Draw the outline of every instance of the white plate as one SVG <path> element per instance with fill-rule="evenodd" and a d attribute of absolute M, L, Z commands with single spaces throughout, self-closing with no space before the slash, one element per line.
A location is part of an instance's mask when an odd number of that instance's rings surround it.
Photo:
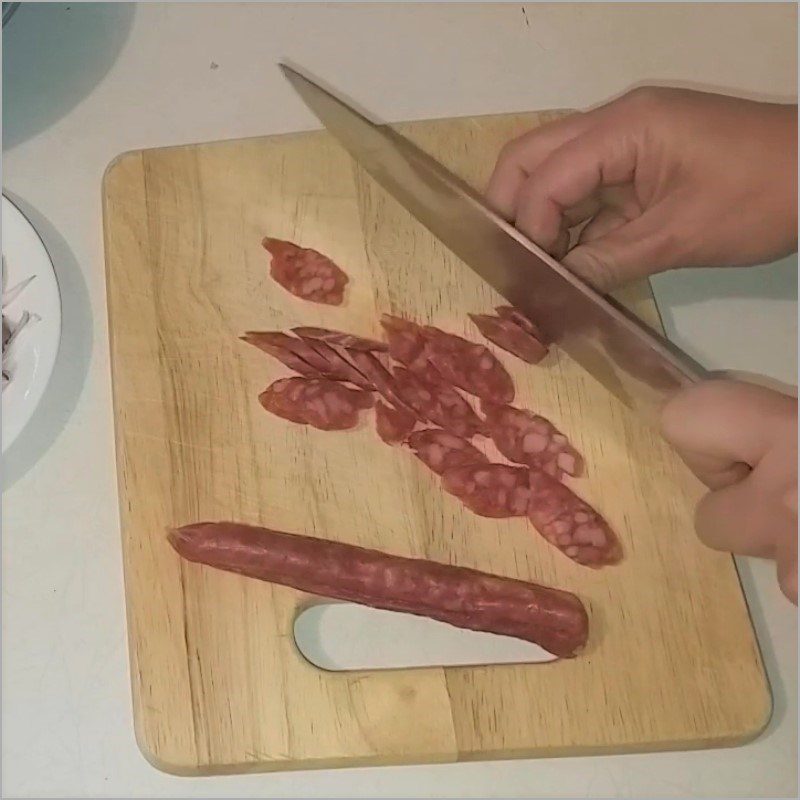
<path fill-rule="evenodd" d="M 7 318 L 15 322 L 25 310 L 37 317 L 26 326 L 11 345 L 9 369 L 12 381 L 2 391 L 2 452 L 6 451 L 28 423 L 45 392 L 56 361 L 61 333 L 61 301 L 53 265 L 45 247 L 33 226 L 15 205 L 3 194 L 2 201 L 2 253 L 5 259 L 6 285 L 9 289 L 32 275 L 37 276 L 3 311 Z"/>

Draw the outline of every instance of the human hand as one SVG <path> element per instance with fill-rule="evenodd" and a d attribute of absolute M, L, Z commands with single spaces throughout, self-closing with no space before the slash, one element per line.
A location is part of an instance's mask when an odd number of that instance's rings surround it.
<path fill-rule="evenodd" d="M 776 560 L 778 582 L 784 594 L 797 606 L 797 533 L 798 529 L 797 460 L 797 399 L 753 384 L 724 380 L 711 380 L 696 385 L 675 396 L 665 407 L 662 414 L 662 432 L 692 470 L 711 490 L 698 504 L 695 520 L 698 535 L 705 544 L 718 550 Z"/>
<path fill-rule="evenodd" d="M 753 102 L 729 97 L 676 89 L 645 88 L 634 90 L 607 105 L 542 126 L 506 144 L 501 153 L 487 189 L 487 201 L 526 235 L 603 292 L 633 279 L 676 267 L 752 265 L 772 260 L 797 250 L 797 106 Z M 588 220 L 576 245 L 569 250 L 569 229 Z"/>

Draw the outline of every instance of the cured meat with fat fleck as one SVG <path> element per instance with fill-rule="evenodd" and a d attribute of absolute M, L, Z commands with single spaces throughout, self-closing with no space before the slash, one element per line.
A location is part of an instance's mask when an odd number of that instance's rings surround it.
<path fill-rule="evenodd" d="M 516 325 L 546 346 L 549 342 L 539 327 L 525 315 L 517 309 L 512 306 L 498 306 L 494 310 L 500 318 L 505 319 L 516 324 Z"/>
<path fill-rule="evenodd" d="M 395 445 L 405 441 L 414 428 L 417 421 L 417 416 L 402 407 L 396 408 L 388 405 L 378 399 L 375 406 L 376 420 L 376 430 L 380 438 L 387 444 Z"/>
<path fill-rule="evenodd" d="M 357 369 L 346 356 L 342 348 L 338 348 L 320 340 L 303 340 L 328 363 L 328 370 L 324 375 L 332 379 L 347 381 L 369 391 L 375 391 L 375 385 Z"/>
<path fill-rule="evenodd" d="M 442 476 L 442 485 L 445 490 L 459 499 L 474 513 L 484 517 L 501 518 L 527 516 L 530 493 L 528 473 L 527 468 L 498 464 L 469 464 L 446 469 Z"/>
<path fill-rule="evenodd" d="M 268 353 L 303 376 L 310 377 L 323 377 L 333 380 L 350 382 L 362 388 L 370 390 L 374 388 L 351 364 L 323 342 L 311 342 L 277 331 L 263 331 L 259 332 L 247 332 L 241 339 Z"/>
<path fill-rule="evenodd" d="M 436 368 L 445 380 L 473 395 L 492 402 L 501 403 L 509 403 L 513 401 L 515 392 L 513 382 L 510 375 L 499 361 L 485 346 L 473 343 L 453 334 L 446 333 L 438 329 L 428 326 L 425 330 L 427 335 L 427 358 Z"/>
<path fill-rule="evenodd" d="M 417 457 L 433 471 L 440 475 L 450 468 L 459 466 L 488 463 L 487 457 L 465 439 L 449 432 L 438 428 L 430 428 L 413 432 L 408 436 L 407 444 Z"/>
<path fill-rule="evenodd" d="M 261 245 L 272 255 L 270 273 L 274 280 L 291 293 L 299 298 L 314 302 L 332 305 L 342 305 L 345 287 L 349 279 L 345 272 L 329 258 L 315 250 L 308 248 L 302 248 L 291 242 L 265 236 Z"/>
<path fill-rule="evenodd" d="M 263 338 L 259 333 L 248 333 L 240 338 L 244 341 L 257 347 L 299 374 L 305 377 L 323 377 L 323 373 L 299 356 L 296 351 Z"/>
<path fill-rule="evenodd" d="M 548 349 L 541 341 L 524 330 L 513 321 L 497 316 L 481 314 L 469 314 L 470 318 L 484 337 L 499 347 L 512 354 L 529 364 L 537 364 L 547 355 Z"/>
<path fill-rule="evenodd" d="M 459 436 L 470 438 L 484 430 L 483 422 L 466 400 L 450 385 L 441 378 L 432 366 L 428 365 L 431 372 L 407 369 L 403 367 L 395 368 L 394 375 L 398 391 L 407 404 L 413 408 L 421 419 L 429 421 Z"/>
<path fill-rule="evenodd" d="M 353 351 L 348 354 L 353 364 L 362 374 L 368 380 L 372 383 L 378 393 L 388 400 L 391 405 L 397 408 L 402 408 L 411 413 L 416 414 L 415 410 L 406 402 L 401 393 L 394 376 L 389 371 L 373 353 L 358 351 Z"/>
<path fill-rule="evenodd" d="M 549 542 L 558 548 L 570 558 L 580 564 L 593 567 L 598 567 L 619 562 L 622 556 L 622 548 L 616 536 L 606 521 L 589 505 L 558 480 L 540 470 L 532 469 L 529 476 L 530 497 L 528 511 L 529 519 L 538 532 Z"/>
<path fill-rule="evenodd" d="M 351 350 L 370 352 L 388 352 L 389 346 L 384 342 L 347 333 L 317 327 L 301 326 L 292 329 L 293 333 L 303 338 L 322 341 L 332 345 Z"/>
<path fill-rule="evenodd" d="M 564 473 L 575 477 L 583 472 L 583 460 L 581 455 L 569 442 L 566 436 L 557 429 L 549 420 L 526 409 L 520 409 L 513 406 L 482 402 L 481 409 L 485 416 L 485 425 L 498 450 L 512 462 L 539 468 L 558 478 Z"/>
<path fill-rule="evenodd" d="M 582 602 L 573 594 L 523 581 L 493 575 L 466 568 L 393 555 L 348 544 L 230 522 L 202 522 L 171 530 L 168 536 L 171 545 L 183 559 L 320 596 L 427 617 L 462 628 L 511 636 L 537 644 L 559 657 L 573 657 L 584 647 L 588 636 L 588 616 Z"/>
<path fill-rule="evenodd" d="M 427 363 L 426 345 L 427 339 L 425 331 L 422 326 L 399 317 L 388 314 L 384 314 L 381 319 L 381 324 L 387 334 L 389 353 L 394 360 L 413 370 L 423 366 Z"/>
<path fill-rule="evenodd" d="M 284 419 L 300 424 L 307 424 L 325 431 L 351 429 L 357 424 L 360 411 L 372 407 L 374 399 L 371 393 L 346 387 L 342 383 L 325 379 L 293 377 L 278 380 L 269 386 L 259 397 L 260 404 L 268 411 Z"/>

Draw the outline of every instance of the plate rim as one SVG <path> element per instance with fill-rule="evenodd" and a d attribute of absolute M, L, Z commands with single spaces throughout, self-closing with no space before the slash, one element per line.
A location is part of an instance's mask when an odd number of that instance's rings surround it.
<path fill-rule="evenodd" d="M 61 349 L 62 331 L 62 318 L 63 314 L 61 289 L 50 252 L 36 227 L 16 202 L 3 191 L 2 196 L 3 211 L 7 208 L 16 215 L 20 223 L 32 232 L 38 249 L 44 254 L 48 267 L 48 282 L 52 281 L 55 292 L 54 318 L 51 324 L 53 332 L 50 346 L 46 347 L 38 376 L 29 384 L 33 389 L 30 403 L 25 406 L 20 413 L 20 421 L 9 437 L 4 436 L 4 431 L 0 430 L 0 439 L 2 439 L 2 453 L 6 452 L 27 427 L 36 410 L 39 406 L 49 384 Z M 3 409 L 3 419 L 7 412 Z"/>

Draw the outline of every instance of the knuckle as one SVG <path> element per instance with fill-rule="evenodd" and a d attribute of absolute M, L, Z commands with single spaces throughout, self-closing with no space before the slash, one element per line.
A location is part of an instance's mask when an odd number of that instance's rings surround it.
<path fill-rule="evenodd" d="M 665 90 L 659 87 L 648 85 L 642 85 L 631 90 L 623 96 L 623 100 L 630 106 L 641 109 L 650 109 L 660 107 L 663 103 L 665 96 Z"/>
<path fill-rule="evenodd" d="M 497 159 L 498 165 L 504 167 L 519 160 L 520 153 L 524 146 L 524 139 L 521 137 L 506 142 L 500 149 Z"/>

